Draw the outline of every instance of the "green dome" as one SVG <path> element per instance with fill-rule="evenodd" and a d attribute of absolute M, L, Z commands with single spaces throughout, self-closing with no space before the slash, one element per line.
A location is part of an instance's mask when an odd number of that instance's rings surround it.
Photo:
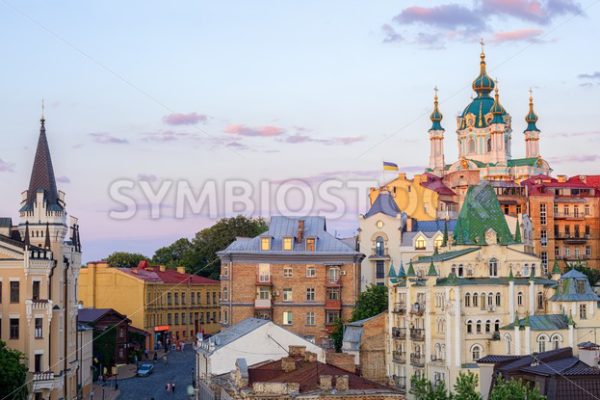
<path fill-rule="evenodd" d="M 496 86 L 495 91 L 495 98 L 492 106 L 490 110 L 490 111 L 493 115 L 493 118 L 491 122 L 493 124 L 505 123 L 504 122 L 503 116 L 507 113 L 506 112 L 504 108 L 501 104 L 499 100 L 499 96 L 498 89 Z"/>
<path fill-rule="evenodd" d="M 530 90 L 529 109 L 529 111 L 525 118 L 525 120 L 527 123 L 527 127 L 525 131 L 525 132 L 530 131 L 536 131 L 540 132 L 536 125 L 537 121 L 538 121 L 538 117 L 534 111 L 533 102 L 533 98 Z"/>
<path fill-rule="evenodd" d="M 474 91 L 480 96 L 488 95 L 495 87 L 495 83 L 487 74 L 486 70 L 485 53 L 482 51 L 480 58 L 481 58 L 480 65 L 480 73 L 478 77 L 473 81 L 472 86 Z"/>
<path fill-rule="evenodd" d="M 462 118 L 460 129 L 464 129 L 467 128 L 467 123 L 466 118 L 468 114 L 472 114 L 476 117 L 473 126 L 473 127 L 478 128 L 483 128 L 488 126 L 488 125 L 485 119 L 486 114 L 490 113 L 491 107 L 493 106 L 494 100 L 486 94 L 485 96 L 479 97 L 474 98 L 468 106 L 464 110 L 461 116 Z"/>

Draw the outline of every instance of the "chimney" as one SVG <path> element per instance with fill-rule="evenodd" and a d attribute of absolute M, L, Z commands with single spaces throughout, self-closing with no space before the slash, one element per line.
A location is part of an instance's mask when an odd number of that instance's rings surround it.
<path fill-rule="evenodd" d="M 179 266 L 176 268 L 178 273 L 180 274 L 184 274 L 186 273 L 185 268 L 184 266 Z"/>
<path fill-rule="evenodd" d="M 305 358 L 306 346 L 289 345 L 289 356 L 292 357 L 300 357 Z"/>
<path fill-rule="evenodd" d="M 296 368 L 295 359 L 292 357 L 285 357 L 281 359 L 282 369 L 285 372 L 290 372 L 295 370 Z"/>
<path fill-rule="evenodd" d="M 298 220 L 298 225 L 296 239 L 297 237 L 297 242 L 300 243 L 302 242 L 304 238 L 304 234 L 305 222 L 303 219 L 299 219 L 301 220 Z"/>
<path fill-rule="evenodd" d="M 332 388 L 332 376 L 330 375 L 320 375 L 319 377 L 319 381 L 320 389 L 323 390 L 331 390 Z"/>
<path fill-rule="evenodd" d="M 159 271 L 161 272 L 165 272 L 166 271 L 166 267 L 164 265 L 160 265 L 159 267 Z"/>
<path fill-rule="evenodd" d="M 306 351 L 304 355 L 304 359 L 305 361 L 310 363 L 315 362 L 317 361 L 318 357 L 316 353 L 308 351 Z"/>
<path fill-rule="evenodd" d="M 339 375 L 337 376 L 336 377 L 336 383 L 335 387 L 337 391 L 345 391 L 349 390 L 349 376 L 347 375 Z"/>
<path fill-rule="evenodd" d="M 406 223 L 406 231 L 408 232 L 412 232 L 413 230 L 413 222 L 412 218 L 408 217 Z"/>

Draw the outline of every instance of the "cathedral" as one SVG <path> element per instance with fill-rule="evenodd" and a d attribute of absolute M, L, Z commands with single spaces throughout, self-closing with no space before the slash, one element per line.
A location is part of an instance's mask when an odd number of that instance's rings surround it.
<path fill-rule="evenodd" d="M 534 110 L 533 98 L 530 91 L 529 109 L 525 117 L 526 126 L 523 133 L 526 144 L 526 153 L 524 158 L 513 158 L 511 152 L 512 130 L 512 117 L 501 104 L 498 84 L 487 75 L 485 53 L 482 48 L 480 59 L 480 72 L 471 85 L 476 95 L 457 118 L 457 139 L 459 160 L 446 165 L 444 154 L 444 129 L 442 125 L 443 116 L 439 109 L 437 88 L 434 100 L 434 109 L 430 117 L 433 126 L 429 129 L 430 153 L 428 172 L 443 178 L 450 187 L 456 186 L 461 179 L 465 179 L 465 171 L 476 171 L 479 179 L 491 181 L 520 181 L 536 175 L 548 175 L 551 170 L 548 164 L 541 156 L 539 146 L 540 131 L 536 125 L 538 118 Z"/>

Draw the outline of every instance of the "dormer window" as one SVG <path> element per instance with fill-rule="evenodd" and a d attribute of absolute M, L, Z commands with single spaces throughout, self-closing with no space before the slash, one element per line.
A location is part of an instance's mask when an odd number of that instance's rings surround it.
<path fill-rule="evenodd" d="M 270 250 L 271 246 L 271 238 L 269 237 L 262 237 L 261 240 L 261 249 L 262 251 L 266 251 Z"/>
<path fill-rule="evenodd" d="M 283 240 L 282 245 L 282 249 L 285 251 L 291 251 L 293 248 L 293 238 L 291 237 L 284 237 Z"/>
<path fill-rule="evenodd" d="M 442 247 L 443 241 L 443 236 L 437 236 L 434 242 L 434 246 L 439 249 L 440 248 Z"/>
<path fill-rule="evenodd" d="M 307 238 L 306 241 L 306 251 L 309 251 L 314 252 L 316 247 L 316 242 L 315 238 Z"/>
<path fill-rule="evenodd" d="M 426 246 L 426 241 L 424 237 L 422 236 L 420 236 L 416 239 L 415 244 L 415 250 L 425 250 Z"/>

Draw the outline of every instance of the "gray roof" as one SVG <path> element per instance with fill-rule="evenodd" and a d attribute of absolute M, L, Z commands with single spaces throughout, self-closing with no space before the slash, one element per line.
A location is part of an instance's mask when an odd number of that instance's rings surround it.
<path fill-rule="evenodd" d="M 381 190 L 378 195 L 368 212 L 365 214 L 365 218 L 370 217 L 379 213 L 382 213 L 389 216 L 394 217 L 401 213 L 401 212 L 391 194 L 387 191 Z"/>
<path fill-rule="evenodd" d="M 223 251 L 217 253 L 220 255 L 233 254 L 237 253 L 246 254 L 250 253 L 259 254 L 308 254 L 323 253 L 338 254 L 342 253 L 350 255 L 355 254 L 359 254 L 355 249 L 326 231 L 326 219 L 322 217 L 308 216 L 310 217 L 295 217 L 275 216 L 271 218 L 268 231 L 260 235 L 253 238 L 238 238 Z M 289 251 L 283 251 L 282 246 L 283 238 L 288 237 L 296 238 L 298 233 L 298 221 L 304 220 L 304 240 L 300 241 L 294 240 L 293 250 Z M 306 238 L 316 238 L 316 251 L 306 251 L 305 247 L 306 243 Z M 260 244 L 263 237 L 271 237 L 271 250 L 261 250 Z"/>
<path fill-rule="evenodd" d="M 343 345 L 342 349 L 345 351 L 360 351 L 360 344 L 363 332 L 363 327 L 354 325 L 347 325 L 344 331 L 343 340 Z"/>
<path fill-rule="evenodd" d="M 579 271 L 573 269 L 562 275 L 557 286 L 557 292 L 551 297 L 550 301 L 564 301 L 568 302 L 579 301 L 600 301 L 600 297 L 594 293 L 589 283 L 587 276 Z"/>
<path fill-rule="evenodd" d="M 78 310 L 78 322 L 87 323 L 92 323 L 103 317 L 105 315 L 109 313 L 113 313 L 118 315 L 124 318 L 128 318 L 122 314 L 111 308 L 82 308 Z"/>
<path fill-rule="evenodd" d="M 241 321 L 237 324 L 223 330 L 217 334 L 212 336 L 207 340 L 214 345 L 214 350 L 217 350 L 231 343 L 262 326 L 267 324 L 272 321 L 263 319 L 253 318 L 248 318 Z"/>
<path fill-rule="evenodd" d="M 0 227 L 6 227 L 11 228 L 12 226 L 12 219 L 8 217 L 1 217 L 0 220 Z"/>

